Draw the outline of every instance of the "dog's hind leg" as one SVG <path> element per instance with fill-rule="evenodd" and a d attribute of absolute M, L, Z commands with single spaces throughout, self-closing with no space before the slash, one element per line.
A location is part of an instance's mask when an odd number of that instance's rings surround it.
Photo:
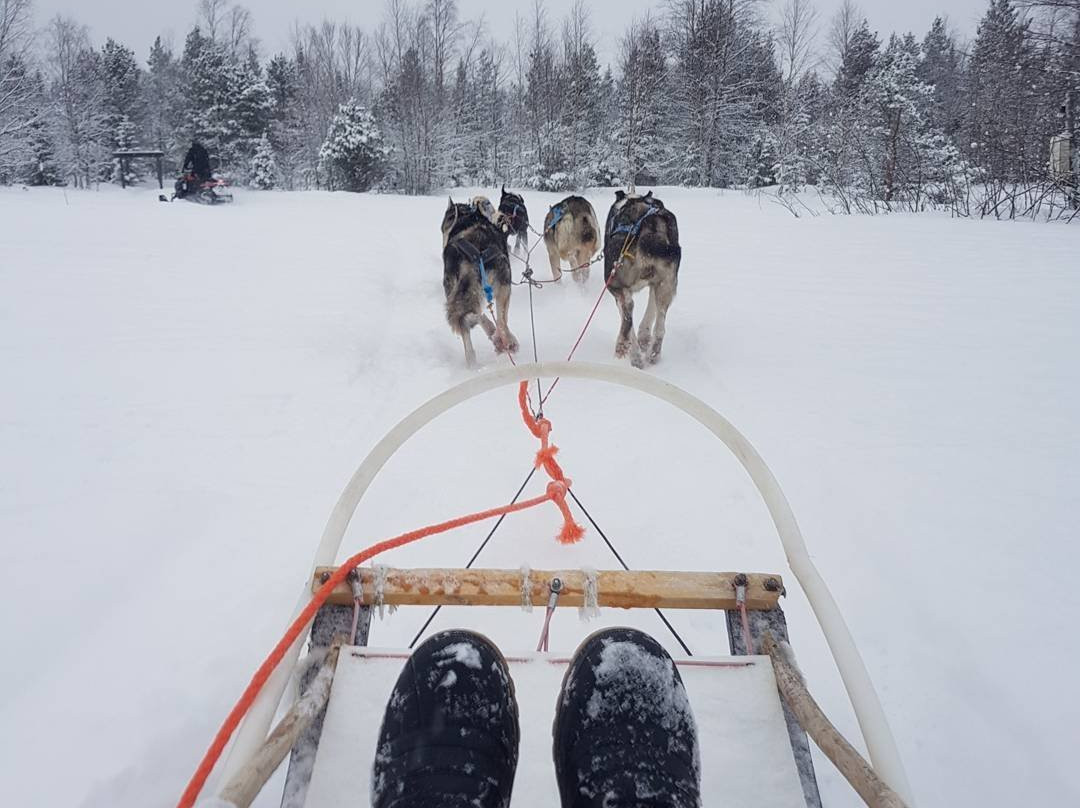
<path fill-rule="evenodd" d="M 465 354 L 466 364 L 469 368 L 473 368 L 477 366 L 475 350 L 472 343 L 470 330 L 463 330 L 461 333 Z"/>
<path fill-rule="evenodd" d="M 511 289 L 508 285 L 498 285 L 495 291 L 495 297 L 497 317 L 495 344 L 496 350 L 500 352 L 505 351 L 516 353 L 520 347 L 517 338 L 513 335 L 508 326 L 508 318 Z"/>
<path fill-rule="evenodd" d="M 575 270 L 573 273 L 575 279 L 578 283 L 583 285 L 587 283 L 590 271 L 589 262 L 592 256 L 589 254 L 587 246 L 582 246 L 575 252 L 574 259 L 574 266 Z"/>
<path fill-rule="evenodd" d="M 666 329 L 666 316 L 670 305 L 675 295 L 675 287 L 673 283 L 664 282 L 650 288 L 655 290 L 656 304 L 655 325 L 652 345 L 649 349 L 643 346 L 643 350 L 648 350 L 648 362 L 653 365 L 659 361 Z M 652 291 L 650 297 L 650 308 L 652 308 Z"/>
<path fill-rule="evenodd" d="M 634 366 L 639 368 L 643 366 L 639 347 L 633 332 L 633 294 L 629 288 L 624 288 L 614 292 L 620 313 L 620 327 L 615 349 L 615 357 L 624 358 L 629 353 L 631 358 L 631 362 Z"/>
<path fill-rule="evenodd" d="M 558 248 L 556 244 L 556 237 L 554 232 L 544 237 L 545 246 L 548 253 L 550 266 L 553 280 L 557 282 L 561 281 L 562 272 L 560 267 L 561 259 Z"/>
<path fill-rule="evenodd" d="M 638 342 L 641 350 L 647 352 L 649 349 L 652 337 L 652 331 L 656 318 L 657 311 L 656 298 L 656 288 L 655 284 L 650 284 L 649 289 L 647 308 L 639 325 L 638 336 Z"/>

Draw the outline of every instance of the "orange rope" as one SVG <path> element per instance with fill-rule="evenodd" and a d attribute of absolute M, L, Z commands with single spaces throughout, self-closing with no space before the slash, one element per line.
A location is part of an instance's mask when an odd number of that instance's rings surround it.
<path fill-rule="evenodd" d="M 585 530 L 575 522 L 566 502 L 566 495 L 572 484 L 554 457 L 559 448 L 548 442 L 552 424 L 547 418 L 533 416 L 528 407 L 528 381 L 523 380 L 519 386 L 518 401 L 523 421 L 532 434 L 541 441 L 541 448 L 536 454 L 535 467 L 544 469 L 551 479 L 547 490 L 553 501 L 561 510 L 564 520 L 563 528 L 558 537 L 559 542 L 566 544 L 574 543 L 580 540 Z"/>
<path fill-rule="evenodd" d="M 226 718 L 196 770 L 177 804 L 177 808 L 191 808 L 229 740 L 259 692 L 291 646 L 338 584 L 344 581 L 349 573 L 362 563 L 385 551 L 437 534 L 490 518 L 525 510 L 548 501 L 554 501 L 559 507 L 567 521 L 558 540 L 565 541 L 563 535 L 574 525 L 565 504 L 566 483 L 552 481 L 544 495 L 514 504 L 503 506 L 464 516 L 409 532 L 373 545 L 346 560 L 317 591 L 255 673 L 241 696 Z"/>
<path fill-rule="evenodd" d="M 310 622 L 336 586 L 344 581 L 350 572 L 362 563 L 381 553 L 421 539 L 490 518 L 525 510 L 548 501 L 555 503 L 563 516 L 563 526 L 557 538 L 563 544 L 579 541 L 585 530 L 575 522 L 566 502 L 566 496 L 571 483 L 554 457 L 559 449 L 548 441 L 552 424 L 547 418 L 533 416 L 527 405 L 528 381 L 522 381 L 519 388 L 518 401 L 523 419 L 530 432 L 541 441 L 541 448 L 537 453 L 535 463 L 537 468 L 542 467 L 551 478 L 544 495 L 528 500 L 475 513 L 405 533 L 373 545 L 349 558 L 324 582 L 262 663 L 221 726 L 179 800 L 177 808 L 191 808 L 228 742 L 260 691 L 296 639 Z"/>

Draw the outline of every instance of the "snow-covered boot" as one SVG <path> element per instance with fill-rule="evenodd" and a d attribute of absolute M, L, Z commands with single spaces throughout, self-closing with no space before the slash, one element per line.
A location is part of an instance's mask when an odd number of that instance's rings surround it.
<path fill-rule="evenodd" d="M 473 632 L 456 630 L 437 633 L 415 650 L 405 665 L 390 696 L 380 732 L 372 775 L 372 808 L 506 808 L 509 804 L 518 755 L 519 733 L 518 711 L 512 682 L 503 656 L 489 640 Z"/>
<path fill-rule="evenodd" d="M 650 636 L 631 628 L 610 628 L 595 633 L 577 649 L 564 679 L 553 730 L 555 767 L 562 808 L 700 808 L 700 763 L 696 727 L 682 680 L 669 654 Z"/>

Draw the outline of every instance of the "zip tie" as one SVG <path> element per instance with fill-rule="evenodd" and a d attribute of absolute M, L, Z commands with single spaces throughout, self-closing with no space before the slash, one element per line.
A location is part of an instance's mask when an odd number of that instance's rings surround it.
<path fill-rule="evenodd" d="M 583 606 L 579 608 L 579 618 L 585 622 L 601 615 L 598 605 L 598 574 L 596 568 L 584 567 L 582 571 L 584 581 L 583 592 L 584 596 Z"/>
<path fill-rule="evenodd" d="M 349 635 L 349 640 L 350 644 L 356 645 L 358 627 L 363 598 L 363 585 L 359 570 L 354 568 L 347 577 L 353 597 L 353 614 L 351 628 Z"/>
<path fill-rule="evenodd" d="M 531 588 L 532 584 L 530 578 L 531 570 L 528 564 L 524 564 L 521 568 L 522 577 L 521 588 L 521 606 L 522 610 L 528 613 L 532 613 L 533 607 Z"/>
<path fill-rule="evenodd" d="M 753 655 L 755 651 L 748 620 L 746 605 L 746 595 L 748 580 L 747 575 L 740 573 L 735 576 L 734 581 L 737 607 L 740 613 L 741 622 L 745 651 L 746 655 Z"/>

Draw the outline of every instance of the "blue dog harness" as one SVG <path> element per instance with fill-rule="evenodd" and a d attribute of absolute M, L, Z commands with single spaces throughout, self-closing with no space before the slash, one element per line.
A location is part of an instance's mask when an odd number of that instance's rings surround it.
<path fill-rule="evenodd" d="M 482 253 L 472 244 L 463 238 L 454 243 L 476 266 L 478 275 L 488 304 L 493 304 L 493 290 L 488 277 L 485 262 L 494 260 L 504 254 L 496 247 L 490 247 Z"/>
<path fill-rule="evenodd" d="M 620 225 L 612 229 L 609 235 L 614 235 L 620 233 L 628 233 L 628 239 L 636 236 L 644 222 L 647 218 L 657 212 L 659 208 L 655 206 L 650 206 L 646 212 L 633 224 L 626 224 Z"/>
<path fill-rule="evenodd" d="M 550 224 L 545 230 L 554 230 L 561 219 L 563 215 L 563 207 L 561 203 L 551 208 L 552 220 Z"/>

